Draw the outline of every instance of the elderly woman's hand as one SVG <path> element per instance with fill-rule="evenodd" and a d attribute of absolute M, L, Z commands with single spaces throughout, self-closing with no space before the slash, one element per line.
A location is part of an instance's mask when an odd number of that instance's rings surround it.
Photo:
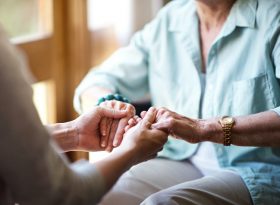
<path fill-rule="evenodd" d="M 101 141 L 101 147 L 106 148 L 107 151 L 110 151 L 115 147 L 119 146 L 122 141 L 123 135 L 125 131 L 124 130 L 128 123 L 129 119 L 133 117 L 135 114 L 135 110 L 134 106 L 128 103 L 121 102 L 121 101 L 112 100 L 110 101 L 106 101 L 100 104 L 100 107 L 111 108 L 109 109 L 119 110 L 123 110 L 127 111 L 127 116 L 124 118 L 118 119 L 106 118 L 102 119 L 100 123 Z"/>
<path fill-rule="evenodd" d="M 198 120 L 189 118 L 181 115 L 177 113 L 171 111 L 165 108 L 159 108 L 157 112 L 156 120 L 156 124 L 152 124 L 152 128 L 159 129 L 168 133 L 172 136 L 178 139 L 182 139 L 190 143 L 197 143 L 201 141 L 202 141 L 202 137 L 205 135 L 204 130 L 204 125 L 203 120 Z M 140 116 L 143 116 L 147 113 L 143 112 Z"/>

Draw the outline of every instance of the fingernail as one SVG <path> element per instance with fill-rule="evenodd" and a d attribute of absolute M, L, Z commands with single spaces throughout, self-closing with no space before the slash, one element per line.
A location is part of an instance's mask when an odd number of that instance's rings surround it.
<path fill-rule="evenodd" d="M 105 151 L 110 152 L 113 150 L 111 149 L 113 148 L 109 147 L 108 148 L 107 147 Z"/>
<path fill-rule="evenodd" d="M 113 143 L 114 148 L 115 147 L 118 146 L 118 140 L 114 140 Z"/>
<path fill-rule="evenodd" d="M 152 107 L 151 106 L 150 111 L 154 112 L 156 110 L 154 109 L 156 108 Z"/>
<path fill-rule="evenodd" d="M 105 148 L 103 147 L 106 147 L 106 142 L 104 141 L 102 141 L 101 146 L 101 147 Z"/>
<path fill-rule="evenodd" d="M 103 135 L 105 138 L 106 134 L 106 131 L 103 131 L 102 133 L 102 137 Z"/>

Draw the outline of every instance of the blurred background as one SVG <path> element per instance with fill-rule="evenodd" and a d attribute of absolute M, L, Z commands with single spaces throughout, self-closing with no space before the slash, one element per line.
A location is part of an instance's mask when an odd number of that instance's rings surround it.
<path fill-rule="evenodd" d="M 73 108 L 73 100 L 74 90 L 81 80 L 89 70 L 102 62 L 119 47 L 127 45 L 131 36 L 153 18 L 161 7 L 168 3 L 168 0 L 0 0 L 0 22 L 6 31 L 10 38 L 12 43 L 19 47 L 27 57 L 34 80 L 32 84 L 34 92 L 34 102 L 37 108 L 43 123 L 51 123 L 68 121 L 74 119 L 77 115 Z M 72 161 L 82 158 L 88 158 L 88 153 L 68 153 L 69 157 Z"/>

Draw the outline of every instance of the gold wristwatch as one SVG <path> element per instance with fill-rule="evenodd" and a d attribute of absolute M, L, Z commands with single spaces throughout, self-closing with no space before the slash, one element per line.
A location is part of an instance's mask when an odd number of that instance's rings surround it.
<path fill-rule="evenodd" d="M 224 136 L 224 146 L 230 146 L 232 141 L 232 128 L 234 125 L 235 121 L 233 117 L 225 116 L 223 116 L 219 121 L 220 124 L 222 128 Z"/>

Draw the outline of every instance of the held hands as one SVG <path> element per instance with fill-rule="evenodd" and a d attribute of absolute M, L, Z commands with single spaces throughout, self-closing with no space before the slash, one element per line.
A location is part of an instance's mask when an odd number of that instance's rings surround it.
<path fill-rule="evenodd" d="M 114 150 L 118 152 L 131 152 L 134 157 L 134 163 L 139 163 L 156 157 L 157 153 L 162 149 L 168 138 L 168 134 L 164 131 L 152 128 L 156 120 L 157 112 L 156 108 L 151 107 L 146 113 L 143 119 L 135 117 L 130 120 L 130 125 L 126 127 L 126 131 L 124 135 L 123 140 L 120 146 Z"/>
<path fill-rule="evenodd" d="M 119 122 L 119 125 L 124 118 L 126 122 L 122 124 L 122 130 L 118 133 L 121 133 L 122 142 L 120 146 L 116 149 L 122 152 L 131 152 L 135 158 L 134 162 L 137 163 L 153 158 L 157 155 L 157 152 L 161 150 L 163 146 L 166 142 L 168 137 L 167 133 L 161 130 L 151 128 L 157 119 L 157 110 L 154 108 L 150 108 L 146 113 L 143 119 L 135 116 L 131 119 L 131 110 L 134 114 L 134 108 L 132 111 L 130 106 L 123 107 L 124 110 L 117 110 L 99 107 L 95 107 L 94 109 L 89 112 L 82 115 L 72 122 L 72 127 L 75 127 L 76 133 L 76 137 L 77 145 L 73 150 L 96 151 L 100 151 L 105 149 L 101 146 L 102 134 L 102 129 L 109 128 L 102 124 L 102 122 L 105 118 L 107 123 L 110 120 L 118 122 Z M 114 136 L 116 132 L 111 132 L 114 140 Z M 129 125 L 127 125 L 127 121 L 130 121 Z"/>
<path fill-rule="evenodd" d="M 75 139 L 77 146 L 73 149 L 77 150 L 92 151 L 101 151 L 103 150 L 110 151 L 121 144 L 122 149 L 129 148 L 136 148 L 137 146 L 142 147 L 143 153 L 147 150 L 154 154 L 148 155 L 152 158 L 160 150 L 167 139 L 168 134 L 176 138 L 185 140 L 191 143 L 197 143 L 203 141 L 206 135 L 205 128 L 206 124 L 205 121 L 188 118 L 164 108 L 151 108 L 147 111 L 142 112 L 141 116 L 143 119 L 134 116 L 135 112 L 135 108 L 131 105 L 127 103 L 116 101 L 107 101 L 87 113 L 82 115 L 72 122 L 73 123 L 72 127 L 75 127 L 76 133 L 76 139 Z M 117 144 L 113 145 L 115 141 Z"/>
<path fill-rule="evenodd" d="M 205 140 L 206 133 L 205 129 L 206 125 L 205 121 L 188 118 L 164 108 L 151 108 L 147 111 L 142 112 L 141 116 L 143 119 L 134 116 L 135 112 L 135 108 L 131 105 L 127 103 L 116 101 L 106 101 L 97 107 L 73 121 L 77 134 L 77 150 L 94 151 L 99 151 L 103 150 L 112 151 L 113 147 L 120 146 L 121 149 L 136 149 L 138 146 L 142 152 L 150 151 L 150 158 L 154 157 L 159 150 L 162 149 L 163 144 L 166 142 L 168 134 L 176 138 L 185 140 L 191 143 L 197 143 Z M 145 160 L 146 155 L 143 155 L 143 160 Z M 115 145 L 114 142 L 118 142 Z"/>

